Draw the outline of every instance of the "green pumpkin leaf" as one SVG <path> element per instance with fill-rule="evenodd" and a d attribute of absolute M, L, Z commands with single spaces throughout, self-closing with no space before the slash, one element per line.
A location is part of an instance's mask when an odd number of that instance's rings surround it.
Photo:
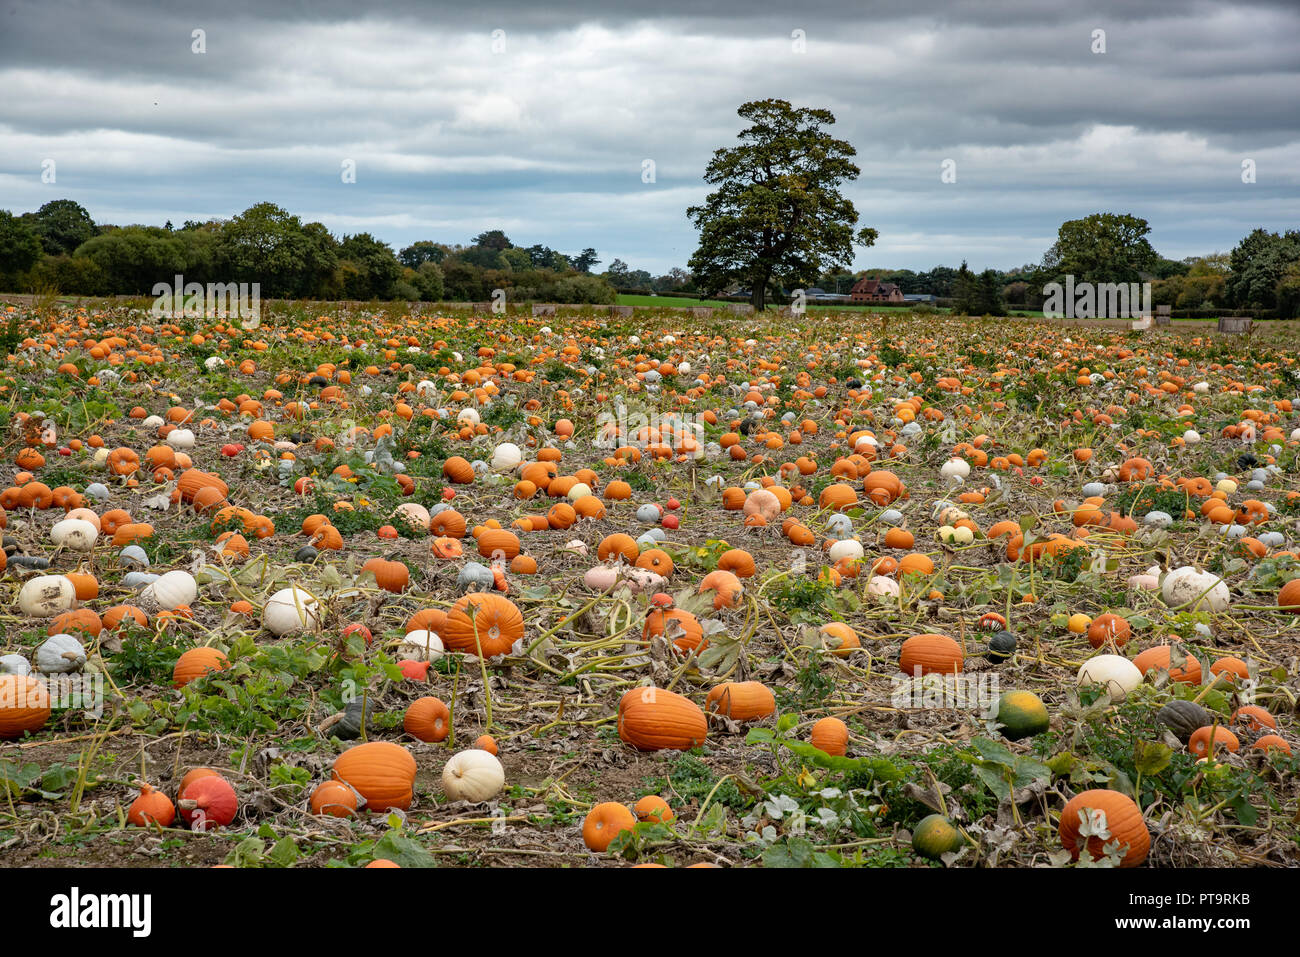
<path fill-rule="evenodd" d="M 1160 742 L 1138 742 L 1134 749 L 1134 765 L 1136 770 L 1143 775 L 1150 776 L 1157 775 L 1168 767 L 1172 759 L 1172 749 Z"/>

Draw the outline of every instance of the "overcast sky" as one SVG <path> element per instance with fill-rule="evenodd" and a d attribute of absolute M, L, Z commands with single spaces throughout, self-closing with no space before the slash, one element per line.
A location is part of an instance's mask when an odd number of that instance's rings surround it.
<path fill-rule="evenodd" d="M 0 0 L 0 208 L 26 212 L 53 198 L 75 198 L 100 222 L 161 224 L 228 216 L 267 199 L 339 233 L 368 231 L 398 248 L 418 239 L 463 243 L 482 229 L 502 228 L 519 246 L 542 242 L 569 254 L 593 245 L 606 265 L 616 257 L 657 273 L 687 262 L 697 238 L 683 211 L 707 193 L 701 177 L 712 151 L 735 140 L 740 103 L 772 96 L 833 111 L 836 134 L 856 146 L 862 176 L 845 188 L 865 224 L 881 232 L 876 248 L 859 252 L 855 267 L 1013 266 L 1040 259 L 1062 221 L 1098 211 L 1129 212 L 1150 220 L 1155 248 L 1173 258 L 1229 249 L 1251 229 L 1300 227 L 1300 2 L 1146 0 L 898 0 L 765 4 L 759 0 L 658 0 L 618 5 L 570 2 L 374 3 L 339 0 L 126 3 L 109 0 Z M 1242 162 L 1255 162 L 1256 183 L 1242 183 Z M 942 163 L 955 162 L 956 182 L 941 182 Z M 347 160 L 355 162 L 356 183 L 341 182 Z M 54 160 L 55 183 L 41 182 L 46 160 Z M 206 52 L 194 53 L 194 30 L 203 30 Z M 654 183 L 642 182 L 645 160 L 654 161 Z M 1105 53 L 1093 53 L 1097 30 L 1104 31 Z"/>

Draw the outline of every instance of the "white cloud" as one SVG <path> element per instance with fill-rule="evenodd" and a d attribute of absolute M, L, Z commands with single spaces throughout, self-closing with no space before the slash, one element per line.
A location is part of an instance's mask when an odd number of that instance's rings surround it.
<path fill-rule="evenodd" d="M 1165 0 L 1099 4 L 1097 13 L 1081 13 L 1071 4 L 976 3 L 939 6 L 890 0 L 866 12 L 827 12 L 817 0 L 795 8 L 754 9 L 742 20 L 694 18 L 688 4 L 669 3 L 631 18 L 586 10 L 547 20 L 534 8 L 465 17 L 413 6 L 406 14 L 322 3 L 272 15 L 238 1 L 228 16 L 134 11 L 107 3 L 84 11 L 84 27 L 50 48 L 44 7 L 24 8 L 12 51 L 0 44 L 0 184 L 9 207 L 24 210 L 65 195 L 81 201 L 103 222 L 156 221 L 229 215 L 267 198 L 339 231 L 369 231 L 398 246 L 423 237 L 461 243 L 483 228 L 504 227 L 516 241 L 573 250 L 587 246 L 655 271 L 686 263 L 695 243 L 684 209 L 706 192 L 701 176 L 712 150 L 731 141 L 741 125 L 734 109 L 745 100 L 775 95 L 836 112 L 835 133 L 858 147 L 862 179 L 848 187 L 865 224 L 881 228 L 879 245 L 859 256 L 857 264 L 926 267 L 942 261 L 1011 267 L 1039 257 L 1061 221 L 1102 208 L 1121 208 L 1150 219 L 1157 248 L 1174 255 L 1230 246 L 1256 224 L 1279 229 L 1297 223 L 1300 161 L 1291 95 L 1298 70 L 1291 48 L 1300 10 L 1243 2 L 1202 3 L 1193 14 Z M 189 21 L 208 30 L 208 54 L 189 53 Z M 1240 162 L 1247 155 L 1258 163 L 1258 183 L 1240 184 Z M 1108 53 L 1088 52 L 1090 30 L 1107 28 Z M 59 183 L 40 183 L 40 161 L 57 158 Z M 339 163 L 357 161 L 357 184 L 340 184 Z M 939 163 L 957 162 L 957 183 L 939 183 Z M 641 163 L 655 160 L 658 182 L 641 184 Z M 805 30 L 806 53 L 791 50 L 790 32 Z M 505 29 L 505 52 L 493 53 L 491 29 Z"/>

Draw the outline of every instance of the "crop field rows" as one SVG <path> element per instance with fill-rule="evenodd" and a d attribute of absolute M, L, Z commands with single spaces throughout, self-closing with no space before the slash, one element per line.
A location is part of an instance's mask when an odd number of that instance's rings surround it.
<path fill-rule="evenodd" d="M 254 329 L 223 319 L 154 320 L 146 310 L 28 302 L 7 306 L 3 402 L 3 643 L 0 654 L 0 847 L 11 866 L 403 866 L 1294 866 L 1297 862 L 1296 663 L 1300 638 L 1300 350 L 1287 324 L 1247 337 L 901 315 L 722 316 L 704 320 L 639 308 L 633 317 L 418 316 L 308 305 L 269 311 Z"/>

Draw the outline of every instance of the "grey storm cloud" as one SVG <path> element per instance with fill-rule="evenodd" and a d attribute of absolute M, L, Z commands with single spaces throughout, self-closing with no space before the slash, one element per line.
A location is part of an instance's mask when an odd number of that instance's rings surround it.
<path fill-rule="evenodd" d="M 340 232 L 369 231 L 398 247 L 420 238 L 462 243 L 484 228 L 502 227 L 517 242 L 575 251 L 586 246 L 655 272 L 686 263 L 696 239 L 683 211 L 707 192 L 701 175 L 712 151 L 734 139 L 742 101 L 774 96 L 833 110 L 836 134 L 856 146 L 863 175 L 846 190 L 881 240 L 855 264 L 923 268 L 939 263 L 1008 267 L 1039 259 L 1061 221 L 1106 208 L 1147 217 L 1160 252 L 1177 257 L 1229 248 L 1253 227 L 1293 228 L 1300 217 L 1300 155 L 1294 102 L 1300 65 L 1300 3 L 1161 0 L 1000 0 L 761 3 L 732 0 L 659 0 L 651 4 L 362 2 L 335 0 L 135 3 L 0 0 L 0 207 L 24 211 L 64 195 L 77 199 L 100 221 L 158 223 L 232 214 L 267 199 Z M 1255 161 L 1257 183 L 1242 183 L 1241 164 Z M 940 182 L 941 163 L 955 163 L 956 183 Z M 357 183 L 341 182 L 343 162 L 355 162 Z M 44 161 L 55 161 L 56 183 L 40 179 Z M 194 30 L 204 30 L 205 53 L 192 52 Z M 1105 54 L 1091 51 L 1096 30 L 1105 31 Z M 654 161 L 654 183 L 642 182 L 645 160 Z"/>

